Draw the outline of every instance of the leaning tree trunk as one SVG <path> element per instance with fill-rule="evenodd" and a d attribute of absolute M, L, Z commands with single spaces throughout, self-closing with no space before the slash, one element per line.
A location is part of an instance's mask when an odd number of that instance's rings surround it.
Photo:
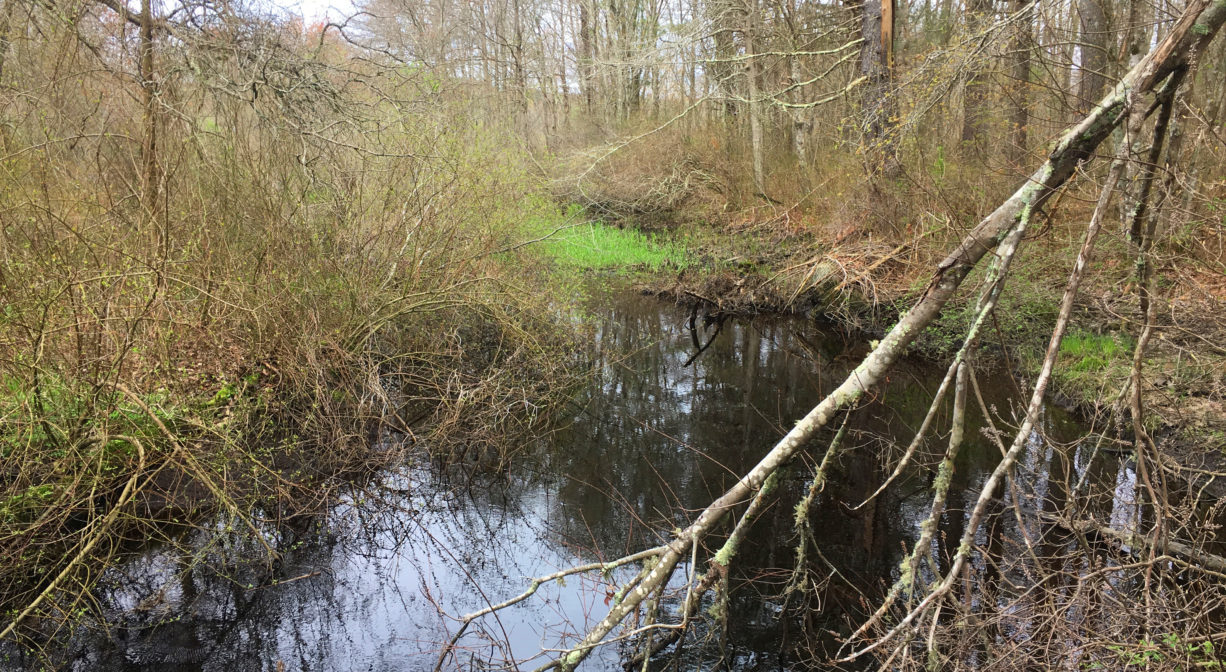
<path fill-rule="evenodd" d="M 635 586 L 573 647 L 540 669 L 572 670 L 622 622 L 652 595 L 665 586 L 678 563 L 689 557 L 693 550 L 733 508 L 752 499 L 771 475 L 784 465 L 841 410 L 854 403 L 879 382 L 917 337 L 937 316 L 976 264 L 1009 234 L 1028 223 L 1033 213 L 1087 161 L 1120 123 L 1133 99 L 1150 92 L 1176 70 L 1191 66 L 1192 55 L 1201 53 L 1226 19 L 1226 1 L 1193 0 L 1165 39 L 1130 71 L 1112 91 L 1078 123 L 1066 131 L 1054 145 L 1046 161 L 1007 199 L 973 229 L 951 253 L 940 262 L 921 297 L 849 376 L 802 419 L 734 486 L 700 512 L 690 527 L 675 532 L 673 540 L 658 549 L 657 563 L 638 577 Z"/>

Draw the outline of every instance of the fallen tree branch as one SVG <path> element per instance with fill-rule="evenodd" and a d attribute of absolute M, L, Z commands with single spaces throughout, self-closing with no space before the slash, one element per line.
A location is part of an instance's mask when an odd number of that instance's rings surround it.
<path fill-rule="evenodd" d="M 663 547 L 655 547 L 607 562 L 591 563 L 572 567 L 532 579 L 528 588 L 519 594 L 502 602 L 465 615 L 459 619 L 461 624 L 446 646 L 441 651 L 433 669 L 438 672 L 447 658 L 473 621 L 519 603 L 533 596 L 542 585 L 572 575 L 597 571 L 604 573 L 625 565 L 659 555 L 663 551 Z"/>
<path fill-rule="evenodd" d="M 903 633 L 908 633 L 928 611 L 947 595 L 971 554 L 978 528 L 997 489 L 1026 447 L 1045 400 L 1045 395 L 1081 283 L 1093 252 L 1097 236 L 1126 162 L 1129 143 L 1126 139 L 1120 146 L 1086 230 L 1083 243 L 1067 283 L 1056 322 L 1022 422 L 1015 435 L 1011 445 L 984 484 L 971 511 L 956 553 L 947 572 L 934 588 L 891 629 L 867 645 L 840 658 L 836 662 L 851 662 L 875 650 Z M 848 643 L 855 640 L 884 618 L 884 609 L 880 609 L 847 639 Z M 1126 116 L 1135 103 L 1134 93 L 1128 93 L 1120 111 L 1120 117 Z"/>
<path fill-rule="evenodd" d="M 117 500 L 104 516 L 91 522 L 92 532 L 87 534 L 77 553 L 47 585 L 34 600 L 15 616 L 0 633 L 0 641 L 15 630 L 39 605 L 56 591 L 88 557 L 98 543 L 105 538 L 123 508 L 134 499 L 138 491 L 137 485 L 146 465 L 146 451 L 141 441 L 135 437 L 117 435 L 110 438 L 123 441 L 136 448 L 138 455 L 138 462 Z"/>
<path fill-rule="evenodd" d="M 1207 0 L 1193 0 L 1166 38 L 1137 64 L 1089 114 L 1061 136 L 1047 159 L 1019 189 L 981 221 L 939 265 L 918 301 L 838 387 L 801 419 L 747 474 L 700 513 L 689 527 L 677 532 L 654 567 L 640 583 L 573 647 L 539 669 L 572 670 L 648 597 L 667 582 L 677 564 L 734 507 L 751 498 L 770 475 L 787 462 L 823 428 L 836 413 L 854 403 L 881 380 L 907 348 L 938 315 L 972 269 L 1011 232 L 1021 225 L 1053 194 L 1119 125 L 1131 100 L 1150 91 L 1170 73 L 1189 64 L 1194 54 L 1201 53 L 1226 19 L 1226 1 L 1210 5 Z M 1088 261 L 1097 227 L 1092 224 L 1062 303 L 1062 318 L 1058 322 L 1022 433 L 985 486 L 962 540 L 953 571 L 943 581 L 944 590 L 935 591 L 886 638 L 903 630 L 949 587 L 967 558 L 977 528 L 991 495 L 1019 454 L 1040 406 L 1077 288 Z M 884 640 L 849 657 L 853 659 L 880 645 Z"/>
<path fill-rule="evenodd" d="M 1089 520 L 1076 520 L 1045 514 L 1044 519 L 1068 530 L 1082 534 L 1092 533 L 1130 547 L 1129 554 L 1138 555 L 1142 552 L 1157 552 L 1172 555 L 1211 571 L 1222 573 L 1226 573 L 1226 557 L 1197 549 L 1189 544 L 1169 539 L 1163 539 L 1159 544 L 1163 547 L 1158 549 L 1150 538 L 1145 535 L 1120 530 Z"/>

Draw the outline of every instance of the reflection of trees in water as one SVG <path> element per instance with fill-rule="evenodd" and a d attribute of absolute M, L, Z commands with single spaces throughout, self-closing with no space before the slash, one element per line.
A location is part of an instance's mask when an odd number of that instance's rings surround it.
<path fill-rule="evenodd" d="M 1120 669 L 1130 660 L 1150 660 L 1150 669 L 1188 669 L 1206 661 L 1203 648 L 1191 633 L 1221 619 L 1224 594 L 1216 577 L 1168 552 L 1119 543 L 1120 534 L 1152 529 L 1156 511 L 1147 502 L 1130 456 L 1089 459 L 1103 437 L 1070 431 L 1061 414 L 1050 410 L 1042 425 L 1031 435 L 1026 453 L 974 538 L 976 547 L 965 572 L 927 640 L 901 645 L 898 669 L 917 669 L 926 665 L 987 670 L 1046 669 Z M 943 525 L 946 538 L 937 544 L 933 566 L 924 571 L 923 582 L 931 582 L 949 569 L 953 540 L 965 529 L 965 506 L 976 498 L 983 482 L 978 476 L 950 490 L 950 502 Z M 1205 493 L 1171 487 L 1164 494 L 1177 519 L 1189 521 L 1171 535 L 1187 538 L 1218 517 L 1217 501 L 1208 502 Z M 1068 520 L 1101 521 L 1097 527 L 1069 525 Z M 932 646 L 946 654 L 934 659 L 928 652 Z M 1105 642 L 1116 646 L 1104 656 Z M 1060 437 L 1077 436 L 1072 442 L 1061 442 Z M 1146 628 L 1160 623 L 1163 631 Z"/>
<path fill-rule="evenodd" d="M 781 419 L 794 417 L 848 372 L 840 360 L 841 342 L 815 333 L 798 333 L 797 325 L 772 322 L 727 325 L 721 338 L 688 369 L 682 366 L 692 353 L 681 310 L 670 316 L 653 305 L 645 316 L 626 309 L 601 327 L 603 386 L 584 400 L 584 410 L 562 434 L 551 457 L 555 471 L 567 475 L 552 513 L 555 529 L 568 544 L 598 548 L 605 558 L 663 541 L 656 537 L 627 539 L 627 529 L 643 535 L 672 528 L 720 492 L 759 458 L 758 449 L 783 433 Z M 787 597 L 796 617 L 783 617 L 789 627 L 780 629 L 781 588 L 795 556 L 791 514 L 806 483 L 807 473 L 797 469 L 766 515 L 755 523 L 754 541 L 739 552 L 732 598 L 732 642 L 720 642 L 719 632 L 710 632 L 711 642 L 755 651 L 779 649 L 785 630 L 802 657 L 814 662 L 833 652 L 833 639 L 824 635 L 811 642 L 796 634 L 798 627 L 810 633 L 847 632 L 846 623 L 863 616 L 864 604 L 878 601 L 907 543 L 913 541 L 925 514 L 927 479 L 913 477 L 856 511 L 850 508 L 866 499 L 883 482 L 882 468 L 922 419 L 936 382 L 923 366 L 899 367 L 875 399 L 851 417 L 848 430 L 854 444 L 840 459 L 838 470 L 812 512 L 814 535 L 822 540 L 820 557 L 808 569 L 821 589 L 803 597 Z M 977 494 L 982 465 L 996 448 L 979 432 L 987 423 L 975 413 L 968 421 L 968 445 L 956 477 L 960 484 L 941 523 L 943 533 L 935 539 L 937 557 L 951 557 L 950 539 L 959 539 L 965 526 L 963 498 Z M 1010 407 L 1004 386 L 985 386 L 986 403 L 1002 410 Z M 920 451 L 917 475 L 939 462 L 942 446 Z"/>
<path fill-rule="evenodd" d="M 579 542 L 590 542 L 592 533 L 618 550 L 628 530 L 643 529 L 643 522 L 667 522 L 666 529 L 679 522 L 684 512 L 726 488 L 737 472 L 756 459 L 761 440 L 781 434 L 780 419 L 817 397 L 820 381 L 811 363 L 787 350 L 800 351 L 788 328 L 778 323 L 734 324 L 727 327 L 712 347 L 689 367 L 683 366 L 692 354 L 683 310 L 661 310 L 657 303 L 639 305 L 631 300 L 629 308 L 616 309 L 597 331 L 602 384 L 580 402 L 584 409 L 557 439 L 550 466 L 569 480 L 561 486 L 560 531 Z"/>
<path fill-rule="evenodd" d="M 444 602 L 449 614 L 484 605 L 476 584 L 495 592 L 503 582 L 517 589 L 524 574 L 537 569 L 535 565 L 520 570 L 525 549 L 536 549 L 536 534 L 519 522 L 528 516 L 522 494 L 531 490 L 505 483 L 481 486 L 470 479 L 464 489 L 448 490 L 446 482 L 418 472 L 411 474 L 430 481 L 411 483 L 405 474 L 366 485 L 328 514 L 266 532 L 265 538 L 281 556 L 271 567 L 263 544 L 218 522 L 216 529 L 194 533 L 171 547 L 153 549 L 109 571 L 96 597 L 112 629 L 82 628 L 67 648 L 70 656 L 92 669 L 275 670 L 279 660 L 289 669 L 425 668 L 449 633 L 434 601 Z M 500 635 L 482 643 L 479 633 L 469 645 L 492 649 L 499 659 L 507 655 Z"/>
<path fill-rule="evenodd" d="M 264 532 L 282 559 L 269 567 L 261 543 L 223 528 L 200 532 L 112 571 L 96 598 L 116 628 L 108 632 L 80 630 L 71 650 L 86 667 L 99 669 L 274 670 L 279 660 L 289 669 L 428 669 L 456 626 L 448 617 L 475 611 L 520 592 L 530 578 L 576 562 L 608 558 L 655 543 L 757 461 L 761 448 L 783 433 L 785 419 L 797 416 L 848 372 L 842 341 L 799 324 L 768 320 L 727 324 L 713 345 L 687 368 L 692 351 L 683 311 L 632 298 L 613 306 L 598 329 L 599 386 L 575 402 L 581 411 L 549 438 L 538 459 L 523 459 L 506 473 L 408 468 L 365 483 L 330 513 Z M 729 577 L 727 620 L 702 618 L 682 651 L 689 668 L 709 667 L 721 657 L 735 667 L 826 664 L 844 637 L 892 583 L 928 512 L 933 470 L 944 452 L 940 438 L 920 448 L 912 468 L 881 495 L 858 508 L 882 483 L 923 416 L 936 382 L 927 367 L 904 366 L 849 418 L 844 448 L 809 516 L 816 545 L 802 569 L 808 591 L 786 593 L 797 554 L 793 514 L 830 437 L 819 436 L 787 475 L 742 547 Z M 1068 641 L 1030 661 L 1040 667 L 1074 658 L 1085 633 L 1136 640 L 1129 608 L 1172 609 L 1181 596 L 1179 584 L 1151 586 L 1136 571 L 1104 571 L 1133 561 L 1053 523 L 1076 500 L 1079 512 L 1122 528 L 1146 529 L 1135 473 L 1126 460 L 1089 460 L 1089 440 L 1060 444 L 1074 434 L 1060 411 L 1051 410 L 975 542 L 978 547 L 955 605 L 941 613 L 941 632 L 968 667 L 991 668 L 1002 646 L 1024 648 L 1032 641 Z M 495 663 L 572 642 L 609 598 L 604 577 L 550 583 L 524 605 L 480 621 L 460 640 L 455 665 Z M 1000 456 L 979 413 L 972 412 L 947 505 L 932 543 L 932 564 L 919 567 L 923 583 L 947 571 L 988 465 Z M 1002 385 L 984 385 L 985 402 L 997 412 L 996 426 L 1006 426 L 1011 403 Z M 617 647 L 609 647 L 596 666 L 617 667 Z M 662 606 L 675 615 L 682 596 L 675 594 Z M 1085 479 L 1083 497 L 1069 495 Z M 706 542 L 720 544 L 727 527 Z"/>
<path fill-rule="evenodd" d="M 75 633 L 66 647 L 68 659 L 55 662 L 93 669 L 174 669 L 178 670 L 269 669 L 284 655 L 276 646 L 276 633 L 294 631 L 306 623 L 293 617 L 295 605 L 328 599 L 331 576 L 314 571 L 311 582 L 300 581 L 278 587 L 272 584 L 295 575 L 297 558 L 312 558 L 312 565 L 326 560 L 334 545 L 328 536 L 319 534 L 308 519 L 299 519 L 296 524 L 265 531 L 265 540 L 286 553 L 282 563 L 270 566 L 264 545 L 247 534 L 235 533 L 225 519 L 217 519 L 214 529 L 198 530 L 161 547 L 150 549 L 133 559 L 107 570 L 94 597 L 109 628 L 85 624 Z"/>

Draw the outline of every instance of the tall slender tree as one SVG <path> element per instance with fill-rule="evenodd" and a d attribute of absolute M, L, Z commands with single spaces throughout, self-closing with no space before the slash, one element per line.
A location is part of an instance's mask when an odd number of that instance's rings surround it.
<path fill-rule="evenodd" d="M 1078 50 L 1080 57 L 1077 95 L 1079 111 L 1083 112 L 1096 103 L 1103 91 L 1107 80 L 1107 68 L 1109 61 L 1108 48 L 1109 34 L 1105 0 L 1078 0 L 1077 8 L 1079 20 Z"/>
<path fill-rule="evenodd" d="M 860 61 L 860 73 L 865 82 L 861 99 L 861 121 L 864 149 L 868 158 L 870 173 L 892 172 L 896 166 L 896 139 L 890 129 L 894 108 L 891 95 L 893 56 L 893 30 L 894 0 L 862 0 L 860 4 L 860 29 L 861 34 Z"/>
<path fill-rule="evenodd" d="M 1033 47 L 1034 20 L 1037 1 L 1027 0 L 1010 0 L 1010 8 L 1015 14 L 1010 42 L 1011 56 L 1010 76 L 1011 84 L 1009 93 L 1011 100 L 1009 115 L 1010 129 L 1009 158 L 1013 165 L 1020 166 L 1025 159 L 1028 137 L 1031 69 L 1031 55 Z"/>
<path fill-rule="evenodd" d="M 965 86 L 961 140 L 968 157 L 982 157 L 987 135 L 988 109 L 987 102 L 989 82 L 986 62 L 974 64 Z M 973 33 L 982 30 L 990 18 L 993 4 L 991 0 L 968 0 L 966 17 L 968 29 Z"/>

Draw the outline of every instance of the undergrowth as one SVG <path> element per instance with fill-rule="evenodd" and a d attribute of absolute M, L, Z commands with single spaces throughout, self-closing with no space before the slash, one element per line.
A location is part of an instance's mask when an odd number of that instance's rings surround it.
<path fill-rule="evenodd" d="M 577 336 L 560 325 L 524 241 L 535 235 L 522 219 L 541 210 L 540 192 L 508 127 L 473 113 L 412 71 L 357 64 L 325 51 L 308 55 L 281 34 L 265 35 L 265 70 L 296 93 L 245 100 L 200 81 L 176 80 L 175 113 L 156 118 L 161 153 L 154 187 L 142 180 L 142 119 L 136 96 L 108 96 L 132 81 L 68 34 L 11 47 L 27 68 L 9 73 L 5 90 L 34 92 L 0 106 L 6 160 L 0 163 L 0 547 L 0 629 L 36 644 L 91 605 L 90 586 L 137 539 L 176 539 L 166 528 L 208 527 L 209 512 L 225 512 L 256 541 L 286 520 L 317 514 L 346 479 L 426 447 L 443 461 L 471 457 L 474 448 L 493 465 L 509 461 L 551 414 L 580 375 Z M 640 237 L 612 234 L 599 238 L 619 253 L 657 264 L 669 257 Z M 58 49 L 93 67 L 54 75 Z M 222 60 L 209 72 L 234 74 L 249 66 Z M 88 101 L 111 100 L 118 109 L 100 116 Z M 165 64 L 179 57 L 167 47 Z"/>

